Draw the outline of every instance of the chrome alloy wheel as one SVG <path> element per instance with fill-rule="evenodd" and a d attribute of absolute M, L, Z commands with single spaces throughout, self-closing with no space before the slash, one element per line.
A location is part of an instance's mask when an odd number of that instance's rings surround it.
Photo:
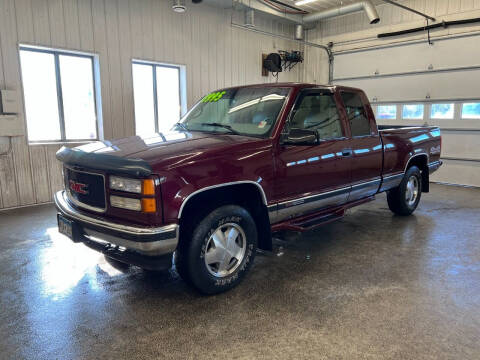
<path fill-rule="evenodd" d="M 411 176 L 408 180 L 406 187 L 405 198 L 408 205 L 409 206 L 413 206 L 415 203 L 417 199 L 419 192 L 419 182 L 417 177 L 415 176 Z"/>
<path fill-rule="evenodd" d="M 246 249 L 246 238 L 245 233 L 241 226 L 235 223 L 227 223 L 220 226 L 215 230 L 207 241 L 205 255 L 204 257 L 206 266 L 211 275 L 218 277 L 225 277 L 233 273 L 240 265 L 245 257 Z"/>

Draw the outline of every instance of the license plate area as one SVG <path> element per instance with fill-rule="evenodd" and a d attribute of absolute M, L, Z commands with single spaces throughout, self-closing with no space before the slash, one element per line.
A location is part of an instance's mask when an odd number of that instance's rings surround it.
<path fill-rule="evenodd" d="M 59 232 L 64 235 L 71 239 L 71 240 L 75 242 L 79 242 L 81 241 L 81 237 L 80 237 L 76 227 L 76 224 L 72 221 L 66 218 L 59 214 L 57 214 L 57 220 Z"/>

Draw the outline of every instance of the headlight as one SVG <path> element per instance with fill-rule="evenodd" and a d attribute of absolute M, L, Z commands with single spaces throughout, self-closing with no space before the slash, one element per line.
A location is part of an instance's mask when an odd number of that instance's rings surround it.
<path fill-rule="evenodd" d="M 135 199 L 116 196 L 111 195 L 113 196 L 110 196 L 110 203 L 112 207 L 122 208 L 125 209 L 137 211 L 141 211 L 142 209 L 141 199 Z"/>
<path fill-rule="evenodd" d="M 132 193 L 136 193 L 140 194 L 142 191 L 142 181 L 140 180 L 131 179 L 113 176 L 110 176 L 110 189 L 128 192 Z"/>
<path fill-rule="evenodd" d="M 122 177 L 110 176 L 109 183 L 110 181 L 110 189 L 115 190 L 121 191 L 146 195 L 155 195 L 155 179 L 144 179 L 144 180 L 124 178 Z"/>

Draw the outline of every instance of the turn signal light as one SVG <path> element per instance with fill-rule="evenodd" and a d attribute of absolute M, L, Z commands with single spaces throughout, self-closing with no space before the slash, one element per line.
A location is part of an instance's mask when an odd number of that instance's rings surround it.
<path fill-rule="evenodd" d="M 144 181 L 143 179 L 142 194 L 145 195 L 155 195 L 155 184 L 153 179 L 145 179 Z"/>
<path fill-rule="evenodd" d="M 152 213 L 156 212 L 156 203 L 155 198 L 146 198 L 142 199 L 142 212 L 147 213 Z"/>

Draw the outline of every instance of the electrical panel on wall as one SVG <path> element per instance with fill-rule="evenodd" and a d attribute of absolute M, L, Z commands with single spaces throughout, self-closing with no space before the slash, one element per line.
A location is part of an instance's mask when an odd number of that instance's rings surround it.
<path fill-rule="evenodd" d="M 24 136 L 24 131 L 23 127 L 18 118 L 17 115 L 4 115 L 0 114 L 0 137 L 5 136 L 11 137 L 16 136 Z"/>
<path fill-rule="evenodd" d="M 17 92 L 14 90 L 0 90 L 1 115 L 2 114 L 16 114 L 19 112 L 18 109 Z"/>
<path fill-rule="evenodd" d="M 24 136 L 24 127 L 17 115 L 18 111 L 18 99 L 16 91 L 12 90 L 0 90 L 0 137 L 9 136 Z"/>

